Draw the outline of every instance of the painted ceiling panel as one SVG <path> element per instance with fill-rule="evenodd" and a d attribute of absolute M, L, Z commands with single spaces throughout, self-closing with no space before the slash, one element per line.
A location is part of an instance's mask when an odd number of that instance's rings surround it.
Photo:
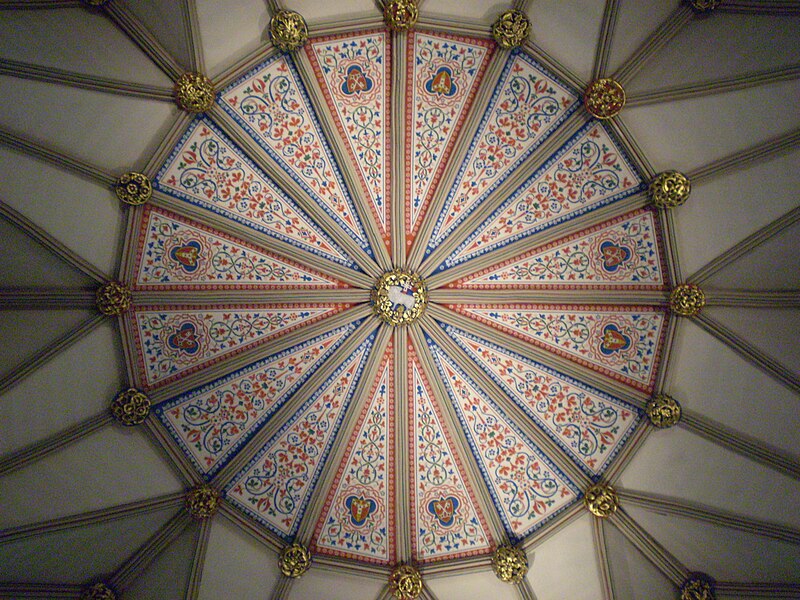
<path fill-rule="evenodd" d="M 391 510 L 395 494 L 393 441 L 395 437 L 394 354 L 390 343 L 377 370 L 377 377 L 359 415 L 358 420 L 346 445 L 347 451 L 340 464 L 315 530 L 313 548 L 323 554 L 353 558 L 381 564 L 390 564 L 395 559 L 396 530 L 395 513 Z"/>
<path fill-rule="evenodd" d="M 434 227 L 426 253 L 440 244 L 461 221 L 465 218 L 533 152 L 578 105 L 576 92 L 568 88 L 526 54 L 513 52 L 509 57 L 491 100 L 485 111 L 480 125 Z"/>
<path fill-rule="evenodd" d="M 26 331 L 26 335 L 15 344 L 3 344 L 0 348 L 0 377 L 6 378 L 23 367 L 39 353 L 46 351 L 54 343 L 94 317 L 94 312 L 90 310 L 63 310 L 59 311 L 39 310 L 7 310 L 0 325 L 0 335 L 7 339 L 20 330 Z"/>
<path fill-rule="evenodd" d="M 0 75 L 0 93 L 7 101 L 0 116 L 0 126 L 19 135 L 35 141 L 46 141 L 51 148 L 105 169 L 116 175 L 142 166 L 157 148 L 159 137 L 164 135 L 169 127 L 168 122 L 177 115 L 177 107 L 166 102 L 111 94 L 8 77 Z M 60 110 L 42 110 L 42 106 L 58 106 Z M 37 98 L 36 104 L 30 102 L 29 98 Z"/>
<path fill-rule="evenodd" d="M 609 395 L 589 387 L 531 360 L 513 353 L 487 341 L 445 325 L 445 330 L 490 377 L 503 388 L 510 398 L 586 471 L 593 476 L 601 473 L 639 423 L 642 415 L 638 409 Z"/>
<path fill-rule="evenodd" d="M 147 85 L 155 85 L 167 88 L 172 87 L 172 82 L 151 60 L 104 15 L 76 7 L 56 10 L 28 11 L 15 12 L 4 10 L 0 22 L 0 57 L 40 66 L 103 78 L 110 78 Z M 114 48 L 114 52 L 108 52 L 108 48 Z"/>
<path fill-rule="evenodd" d="M 657 171 L 672 169 L 687 173 L 727 156 L 791 131 L 800 126 L 800 116 L 793 103 L 800 94 L 800 81 L 794 80 L 724 93 L 659 104 L 627 107 L 623 121 Z M 748 119 L 742 119 L 738 116 L 747 112 L 752 113 Z"/>
<path fill-rule="evenodd" d="M 321 129 L 293 61 L 285 56 L 277 56 L 266 61 L 220 92 L 218 102 L 294 181 L 299 184 L 324 211 L 367 253 L 371 252 L 364 230 Z"/>
<path fill-rule="evenodd" d="M 623 472 L 620 481 L 620 486 L 633 491 L 648 492 L 672 497 L 754 518 L 762 517 L 764 503 L 770 503 L 769 521 L 798 527 L 800 522 L 795 503 L 786 500 L 800 497 L 800 482 L 716 445 L 682 427 L 674 430 L 655 432 L 649 436 Z"/>
<path fill-rule="evenodd" d="M 0 528 L 18 526 L 68 516 L 179 492 L 184 487 L 167 461 L 142 432 L 107 426 L 20 470 L 0 478 L 0 495 L 3 499 L 3 510 L 0 514 Z M 43 501 L 54 498 L 58 501 Z"/>
<path fill-rule="evenodd" d="M 797 433 L 800 429 L 800 411 L 796 410 L 797 394 L 774 378 L 749 362 L 698 326 L 692 325 L 682 329 L 676 337 L 673 346 L 670 368 L 663 388 L 676 398 L 684 407 L 738 431 L 748 434 L 791 453 L 797 453 Z"/>
<path fill-rule="evenodd" d="M 166 547 L 131 584 L 124 592 L 126 598 L 134 598 L 138 600 L 162 600 L 166 598 L 181 598 L 187 593 L 197 541 L 199 524 L 194 522 Z"/>
<path fill-rule="evenodd" d="M 409 441 L 412 446 L 411 495 L 411 520 L 413 532 L 412 542 L 415 558 L 421 562 L 488 553 L 492 549 L 493 540 L 463 467 L 463 460 L 454 448 L 451 435 L 443 422 L 441 413 L 415 352 L 411 347 L 407 389 L 413 395 L 409 405 Z"/>
<path fill-rule="evenodd" d="M 160 3 L 156 2 L 144 2 L 140 0 L 122 0 L 122 4 L 134 14 L 156 39 L 177 61 L 186 71 L 192 70 L 193 62 L 189 40 L 188 9 L 188 3 L 184 1 Z"/>
<path fill-rule="evenodd" d="M 384 241 L 388 244 L 391 227 L 390 212 L 390 168 L 391 161 L 389 116 L 391 112 L 389 101 L 391 86 L 391 39 L 386 32 L 380 30 L 357 36 L 340 36 L 313 41 L 306 46 L 306 54 L 311 62 L 317 81 L 323 83 L 322 90 L 329 109 L 334 117 L 339 136 L 348 141 L 349 157 L 363 187 L 375 222 L 378 226 Z"/>
<path fill-rule="evenodd" d="M 63 351 L 0 395 L 0 420 L 3 424 L 3 433 L 0 437 L 0 454 L 19 449 L 85 420 L 105 412 L 116 394 L 127 386 L 123 356 L 119 344 L 119 333 L 115 323 L 108 322 L 101 324 L 85 337 Z M 53 410 L 53 402 L 58 406 L 58 410 Z M 86 373 L 92 373 L 92 377 L 86 377 Z"/>
<path fill-rule="evenodd" d="M 800 337 L 800 308 L 756 308 L 711 306 L 705 311 L 708 316 L 748 341 L 774 359 L 796 375 L 800 375 L 800 349 L 796 342 Z"/>
<path fill-rule="evenodd" d="M 0 248 L 0 264 L 4 265 L 0 273 L 0 286 L 7 287 L 70 288 L 74 289 L 94 287 L 94 281 L 74 267 L 64 261 L 54 253 L 3 216 L 0 216 L 0 239 L 4 240 Z"/>
<path fill-rule="evenodd" d="M 591 81 L 596 46 L 604 9 L 603 3 L 595 0 L 583 0 L 567 3 L 556 0 L 540 0 L 530 6 L 528 12 L 532 26 L 532 39 L 537 46 L 547 49 L 560 45 L 562 40 L 569 39 L 572 51 L 558 57 L 562 64 L 583 81 Z"/>
<path fill-rule="evenodd" d="M 794 224 L 765 241 L 762 245 L 739 258 L 708 279 L 707 286 L 715 288 L 758 291 L 759 289 L 774 290 L 800 290 L 800 255 L 796 248 L 796 240 L 800 239 L 800 224 Z M 768 264 L 770 268 L 763 268 Z"/>
<path fill-rule="evenodd" d="M 344 283 L 314 271 L 300 264 L 227 235 L 217 233 L 212 229 L 189 219 L 159 208 L 151 209 L 148 205 L 142 213 L 142 230 L 135 269 L 137 289 L 191 290 L 226 289 L 293 289 L 297 290 L 348 287 Z"/>
<path fill-rule="evenodd" d="M 800 189 L 800 170 L 795 167 L 800 159 L 800 151 L 796 150 L 787 154 L 766 158 L 764 162 L 748 165 L 695 186 L 689 201 L 674 213 L 676 246 L 681 258 L 682 268 L 686 277 L 742 240 L 800 205 L 796 190 Z M 765 269 L 759 268 L 756 272 L 756 277 L 761 277 Z M 762 284 L 762 289 L 768 289 L 766 285 Z"/>
<path fill-rule="evenodd" d="M 594 226 L 541 248 L 537 248 L 449 284 L 448 288 L 465 289 L 574 289 L 589 288 L 614 289 L 665 289 L 664 254 L 658 243 L 658 223 L 656 214 L 653 210 L 641 209 Z"/>
<path fill-rule="evenodd" d="M 536 444 L 529 440 L 468 376 L 428 337 L 429 348 L 438 368 L 468 439 L 473 453 L 510 537 L 519 539 L 544 524 L 581 496 L 575 485 L 546 458 Z"/>
<path fill-rule="evenodd" d="M 678 589 L 615 527 L 611 525 L 604 525 L 607 552 L 609 559 L 614 597 L 624 598 L 628 600 L 673 600 L 678 597 Z"/>
<path fill-rule="evenodd" d="M 197 0 L 196 5 L 201 45 L 208 76 L 212 79 L 239 60 L 255 50 L 267 40 L 268 35 L 265 30 L 269 23 L 270 17 L 267 7 L 262 0 Z"/>
<path fill-rule="evenodd" d="M 475 230 L 438 269 L 442 270 L 469 260 L 600 207 L 622 199 L 643 189 L 642 178 L 634 169 L 621 147 L 601 124 L 590 122 L 549 159 Z"/>
<path fill-rule="evenodd" d="M 461 304 L 447 307 L 469 317 L 615 379 L 629 386 L 646 391 L 652 391 L 654 379 L 659 360 L 666 314 L 655 307 L 592 306 L 559 307 L 547 305 L 483 305 Z"/>
<path fill-rule="evenodd" d="M 136 307 L 126 319 L 127 326 L 131 331 L 132 347 L 138 360 L 138 376 L 146 387 L 163 384 L 183 374 L 194 372 L 227 356 L 236 354 L 285 334 L 303 325 L 307 325 L 347 309 L 348 304 L 281 304 L 274 305 L 230 306 L 209 308 L 197 306 L 149 307 Z"/>
<path fill-rule="evenodd" d="M 374 332 L 336 371 L 233 480 L 225 490 L 225 496 L 233 505 L 264 524 L 283 537 L 288 538 L 295 534 L 315 483 L 324 465 L 334 439 L 360 379 L 366 359 L 372 347 Z"/>
<path fill-rule="evenodd" d="M 207 479 L 219 470 L 238 450 L 292 395 L 324 362 L 359 325 L 356 321 L 261 360 L 203 386 L 190 391 L 157 406 L 155 412 L 184 452 L 202 475 Z"/>
<path fill-rule="evenodd" d="M 759 579 L 774 582 L 791 582 L 800 568 L 800 545 L 777 540 L 747 532 L 685 518 L 664 515 L 636 506 L 630 506 L 625 510 L 674 556 L 693 571 L 703 568 L 714 572 L 716 578 L 723 581 L 744 582 Z"/>
<path fill-rule="evenodd" d="M 0 177 L 3 183 L 0 199 L 59 241 L 76 255 L 87 260 L 110 277 L 115 271 L 119 262 L 120 240 L 124 230 L 124 215 L 119 209 L 119 202 L 111 191 L 105 186 L 49 164 L 0 146 Z M 31 198 L 47 198 L 46 202 L 31 202 Z"/>
<path fill-rule="evenodd" d="M 90 581 L 99 573 L 113 573 L 132 554 L 163 526 L 166 522 L 178 512 L 179 506 L 153 512 L 135 513 L 82 526 L 47 532 L 38 535 L 0 544 L 0 577 L 5 582 L 21 582 L 40 580 L 56 583 L 70 583 Z"/>
<path fill-rule="evenodd" d="M 413 99 L 413 104 L 407 102 L 405 118 L 406 138 L 405 160 L 410 169 L 405 191 L 406 245 L 410 246 L 420 226 L 448 158 L 482 79 L 492 53 L 492 46 L 488 41 L 475 38 L 457 37 L 438 34 L 413 33 L 409 39 L 406 69 L 407 84 L 406 96 Z"/>
<path fill-rule="evenodd" d="M 557 536 L 548 539 L 536 546 L 528 556 L 529 565 L 528 582 L 533 590 L 537 600 L 562 600 L 566 598 L 573 600 L 595 600 L 603 597 L 601 577 L 595 551 L 592 515 L 586 515 L 566 526 Z"/>
<path fill-rule="evenodd" d="M 353 266 L 352 262 L 337 245 L 326 236 L 306 213 L 286 195 L 224 135 L 207 118 L 199 118 L 192 123 L 156 177 L 156 186 L 162 191 L 302 249 L 348 266 Z"/>
<path fill-rule="evenodd" d="M 202 600 L 218 600 L 225 597 L 240 598 L 257 598 L 263 596 L 265 590 L 271 590 L 280 577 L 278 566 L 277 554 L 271 549 L 259 542 L 227 518 L 215 518 L 212 524 L 198 597 Z"/>
<path fill-rule="evenodd" d="M 646 91 L 679 85 L 724 79 L 762 71 L 798 65 L 798 54 L 789 50 L 800 45 L 800 18 L 788 16 L 749 15 L 745 20 L 739 14 L 716 14 L 714 19 L 696 19 L 687 24 L 630 83 L 628 87 L 633 96 L 639 91 Z M 700 53 L 693 51 L 710 39 L 715 39 L 714 53 Z M 721 35 L 724 30 L 727 35 Z"/>

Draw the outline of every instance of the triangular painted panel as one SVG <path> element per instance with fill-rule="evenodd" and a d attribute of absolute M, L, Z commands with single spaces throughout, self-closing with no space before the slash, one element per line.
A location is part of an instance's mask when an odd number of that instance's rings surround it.
<path fill-rule="evenodd" d="M 520 539 L 541 526 L 579 498 L 580 493 L 576 486 L 548 460 L 543 452 L 523 434 L 471 379 L 432 340 L 428 339 L 430 349 L 468 439 L 473 453 L 509 535 L 513 539 Z"/>
<path fill-rule="evenodd" d="M 433 399 L 431 389 L 413 349 L 410 345 L 407 389 L 409 393 L 409 439 L 411 447 L 411 474 L 410 491 L 412 539 L 412 554 L 419 562 L 467 557 L 490 552 L 494 544 L 483 515 L 474 501 L 475 496 L 464 473 L 461 457 L 453 450 L 452 438 Z"/>
<path fill-rule="evenodd" d="M 332 289 L 349 287 L 343 283 L 267 251 L 160 208 L 146 205 L 144 209 L 138 247 L 135 285 L 136 289 L 159 290 L 244 289 Z"/>
<path fill-rule="evenodd" d="M 361 375 L 364 364 L 374 341 L 374 332 L 352 355 L 313 395 L 304 405 L 258 453 L 254 458 L 233 480 L 223 492 L 227 500 L 287 540 L 296 532 L 315 483 L 327 458 L 328 453 Z"/>
<path fill-rule="evenodd" d="M 667 313 L 654 307 L 618 306 L 579 306 L 569 307 L 545 305 L 524 304 L 498 307 L 491 305 L 447 305 L 450 309 L 524 340 L 642 391 L 652 391 L 662 345 Z"/>
<path fill-rule="evenodd" d="M 629 196 L 645 188 L 642 180 L 620 146 L 602 124 L 591 122 L 585 126 L 524 183 L 458 247 L 439 269 L 445 269 L 538 232 Z"/>
<path fill-rule="evenodd" d="M 249 72 L 222 91 L 217 101 L 254 139 L 290 177 L 298 183 L 331 218 L 367 253 L 371 254 L 370 246 L 336 164 L 331 153 L 299 76 L 289 57 L 285 55 L 276 55 Z"/>
<path fill-rule="evenodd" d="M 341 138 L 347 140 L 350 157 L 369 201 L 372 214 L 388 247 L 390 228 L 390 170 L 391 158 L 390 133 L 391 39 L 385 30 L 362 34 L 322 38 L 306 45 L 305 49 Z"/>
<path fill-rule="evenodd" d="M 219 470 L 291 396 L 321 365 L 327 358 L 359 325 L 360 321 L 356 321 L 259 361 L 193 390 L 180 395 L 157 406 L 154 411 L 175 440 L 206 480 Z"/>
<path fill-rule="evenodd" d="M 577 289 L 586 288 L 644 290 L 663 290 L 665 286 L 664 254 L 658 243 L 658 227 L 654 210 L 640 209 L 533 250 L 449 284 L 448 288 L 467 289 Z"/>
<path fill-rule="evenodd" d="M 405 228 L 407 246 L 412 243 L 429 202 L 472 102 L 493 50 L 491 43 L 486 40 L 441 34 L 434 35 L 412 32 L 408 35 L 406 107 L 406 166 L 410 169 L 405 192 Z"/>
<path fill-rule="evenodd" d="M 162 384 L 231 355 L 289 332 L 300 326 L 309 324 L 347 309 L 350 304 L 300 304 L 217 307 L 212 308 L 175 306 L 161 307 L 135 307 L 130 313 L 128 324 L 132 329 L 135 352 L 141 380 L 148 387 Z"/>
<path fill-rule="evenodd" d="M 347 451 L 341 463 L 315 530 L 312 550 L 319 553 L 352 558 L 385 565 L 394 561 L 395 528 L 394 507 L 394 383 L 393 350 L 390 344 L 377 371 L 378 375 L 370 395 L 371 400 L 364 405 L 347 446 Z"/>
<path fill-rule="evenodd" d="M 443 328 L 471 357 L 550 437 L 570 454 L 579 466 L 592 475 L 600 474 L 638 425 L 641 417 L 638 409 L 618 399 L 579 382 L 543 365 L 447 325 Z"/>
<path fill-rule="evenodd" d="M 532 153 L 579 104 L 576 93 L 560 83 L 529 56 L 520 52 L 513 52 L 509 58 L 465 160 L 448 195 L 442 212 L 438 217 L 427 252 L 434 248 Z"/>
<path fill-rule="evenodd" d="M 232 142 L 225 136 L 206 117 L 200 117 L 192 123 L 159 172 L 154 183 L 156 189 L 300 248 L 338 263 L 355 268 L 353 261 L 285 194 Z"/>

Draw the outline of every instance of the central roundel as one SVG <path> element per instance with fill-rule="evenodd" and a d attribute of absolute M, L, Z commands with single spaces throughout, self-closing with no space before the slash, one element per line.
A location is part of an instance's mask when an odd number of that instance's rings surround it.
<path fill-rule="evenodd" d="M 395 269 L 379 277 L 371 294 L 374 312 L 383 321 L 394 326 L 402 326 L 411 324 L 420 318 L 424 311 L 428 301 L 428 291 L 425 282 L 418 274 L 409 272 L 402 269 Z"/>

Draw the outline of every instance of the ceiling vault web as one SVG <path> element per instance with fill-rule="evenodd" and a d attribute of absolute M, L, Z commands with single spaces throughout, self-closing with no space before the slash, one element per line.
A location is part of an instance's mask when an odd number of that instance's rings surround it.
<path fill-rule="evenodd" d="M 620 10 L 620 6 L 621 0 L 606 0 L 599 37 L 595 50 L 595 57 L 592 72 L 592 80 L 598 79 L 602 77 L 607 73 L 610 54 L 613 42 L 614 32 Z"/>
<path fill-rule="evenodd" d="M 614 590 L 611 566 L 608 550 L 608 544 L 605 532 L 606 523 L 604 519 L 592 518 L 592 528 L 593 540 L 599 571 L 600 569 L 603 596 L 603 600 L 615 600 Z"/>

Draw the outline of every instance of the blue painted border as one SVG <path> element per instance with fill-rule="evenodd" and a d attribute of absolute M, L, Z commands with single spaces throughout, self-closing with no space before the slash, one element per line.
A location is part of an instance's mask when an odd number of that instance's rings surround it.
<path fill-rule="evenodd" d="M 583 496 L 581 490 L 559 469 L 553 464 L 542 450 L 517 428 L 511 419 L 495 404 L 490 400 L 488 395 L 467 375 L 456 364 L 429 336 L 426 331 L 425 336 L 429 349 L 435 360 L 440 377 L 446 379 L 441 364 L 441 360 L 446 360 L 453 369 L 481 394 L 485 402 L 501 416 L 512 430 L 517 435 L 535 450 L 538 459 L 559 476 L 564 483 L 575 493 L 576 498 L 559 509 L 538 523 L 533 525 L 519 535 L 514 532 L 507 519 L 503 505 L 497 496 L 490 476 L 486 470 L 484 463 L 479 457 L 479 453 L 471 432 L 465 421 L 463 413 L 459 407 L 457 399 L 453 397 L 449 384 L 445 384 L 445 388 L 456 412 L 462 428 L 468 440 L 473 457 L 479 467 L 496 508 L 510 538 L 517 541 L 523 539 L 549 522 Z"/>
<path fill-rule="evenodd" d="M 437 322 L 454 341 L 461 347 L 474 363 L 478 366 L 497 384 L 506 391 L 508 397 L 531 418 L 534 423 L 552 440 L 568 454 L 572 457 L 575 464 L 591 478 L 595 481 L 601 479 L 603 473 L 641 423 L 643 412 L 638 408 L 624 401 L 536 361 L 530 359 L 452 326 L 436 320 Z M 467 338 L 501 352 L 507 354 L 520 361 L 557 378 L 583 391 L 593 394 L 610 403 L 630 411 L 635 417 L 626 434 L 620 439 L 618 444 L 595 473 L 579 459 L 577 454 L 549 429 L 544 426 L 536 413 L 530 409 L 528 405 L 519 400 L 504 382 L 482 364 L 478 362 L 472 354 L 454 334 L 460 334 Z"/>
<path fill-rule="evenodd" d="M 203 479 L 208 481 L 229 462 L 234 458 L 241 446 L 247 443 L 270 419 L 279 408 L 284 405 L 304 382 L 326 362 L 329 357 L 358 327 L 365 319 L 359 319 L 351 323 L 332 330 L 305 342 L 259 360 L 236 371 L 162 402 L 154 407 L 154 412 L 171 435 L 173 439 L 196 468 Z M 318 361 L 315 367 L 306 373 L 291 386 L 280 403 L 273 406 L 254 423 L 249 433 L 227 449 L 220 461 L 207 472 L 197 461 L 164 413 L 185 401 L 212 390 L 233 380 L 263 368 L 268 363 L 315 344 L 343 330 L 348 330 L 346 334 L 331 347 Z"/>
<path fill-rule="evenodd" d="M 246 226 L 249 228 L 285 242 L 293 246 L 354 270 L 361 271 L 358 267 L 348 256 L 346 252 L 330 239 L 308 214 L 297 206 L 272 179 L 267 176 L 255 163 L 245 156 L 242 150 L 225 135 L 219 129 L 209 118 L 201 115 L 194 119 L 176 145 L 167 159 L 159 170 L 154 183 L 156 189 L 170 196 L 184 201 Z M 240 160 L 253 170 L 265 181 L 269 182 L 275 193 L 294 210 L 303 216 L 315 228 L 314 232 L 322 237 L 330 245 L 349 259 L 344 261 L 308 245 L 301 245 L 297 241 L 269 229 L 210 203 L 198 200 L 184 193 L 162 185 L 161 180 L 177 158 L 187 140 L 201 123 L 213 131 L 230 149 Z"/>
<path fill-rule="evenodd" d="M 572 106 L 567 109 L 561 117 L 551 124 L 545 135 L 534 144 L 513 163 L 506 169 L 506 173 L 488 188 L 484 192 L 472 205 L 469 209 L 462 214 L 441 238 L 436 235 L 439 230 L 444 218 L 444 211 L 439 215 L 432 233 L 432 238 L 425 252 L 426 257 L 447 238 L 469 214 L 479 207 L 482 202 L 492 193 L 543 143 L 558 129 L 559 125 L 573 113 L 582 103 L 582 94 L 567 84 L 540 64 L 531 56 L 517 49 L 511 52 L 482 118 L 479 126 L 456 176 L 452 187 L 446 196 L 445 208 L 454 196 L 464 176 L 464 172 L 473 157 L 475 149 L 490 117 L 493 114 L 501 93 L 507 81 L 512 65 L 517 57 L 528 63 L 532 68 L 570 92 L 576 99 Z"/>
<path fill-rule="evenodd" d="M 377 334 L 376 329 L 369 336 L 351 355 L 355 355 L 365 349 L 366 351 L 359 365 L 349 392 L 343 404 L 325 448 L 321 454 L 317 468 L 307 485 L 307 492 L 300 505 L 289 534 L 279 530 L 260 515 L 238 501 L 231 500 L 232 505 L 268 528 L 286 541 L 291 541 L 296 533 L 301 522 L 317 480 L 323 470 L 332 446 L 338 435 L 341 423 L 357 388 L 374 341 Z M 314 393 L 292 417 L 279 430 L 232 480 L 222 491 L 223 497 L 227 497 L 228 493 L 266 453 L 279 438 L 300 418 L 305 414 L 307 410 L 319 396 L 321 391 L 327 388 L 345 369 L 350 364 L 349 360 L 342 363 L 336 370 Z"/>
<path fill-rule="evenodd" d="M 216 98 L 217 104 L 238 123 L 250 136 L 273 160 L 279 168 L 283 171 L 294 181 L 331 217 L 339 224 L 343 231 L 367 253 L 370 257 L 375 258 L 359 214 L 355 207 L 349 190 L 344 183 L 337 163 L 333 158 L 328 141 L 321 126 L 304 84 L 297 71 L 292 58 L 287 54 L 278 54 L 250 70 L 219 93 Z M 304 106 L 308 111 L 309 118 L 317 133 L 322 147 L 334 173 L 334 177 L 341 189 L 345 199 L 360 229 L 361 237 L 354 235 L 350 228 L 338 216 L 306 183 L 295 174 L 274 150 L 267 145 L 261 138 L 251 133 L 252 127 L 250 123 L 227 105 L 223 100 L 223 96 L 273 63 L 284 58 L 292 80 L 299 92 L 304 102 Z"/>
<path fill-rule="evenodd" d="M 475 230 L 465 241 L 461 243 L 443 263 L 437 267 L 437 271 L 443 271 L 456 265 L 473 259 L 482 255 L 491 250 L 504 247 L 514 242 L 578 217 L 638 193 L 647 187 L 642 175 L 629 158 L 618 138 L 601 123 L 595 120 L 590 120 L 541 166 L 537 171 L 515 190 L 509 198 L 504 202 L 482 223 Z M 589 205 L 522 233 L 517 234 L 501 242 L 485 246 L 476 252 L 457 259 L 458 254 L 466 247 L 502 212 L 510 205 L 517 201 L 530 185 L 563 156 L 570 151 L 580 138 L 596 125 L 600 126 L 607 135 L 614 145 L 617 152 L 628 167 L 640 181 L 638 185 L 622 192 L 609 196 L 603 200 Z"/>

